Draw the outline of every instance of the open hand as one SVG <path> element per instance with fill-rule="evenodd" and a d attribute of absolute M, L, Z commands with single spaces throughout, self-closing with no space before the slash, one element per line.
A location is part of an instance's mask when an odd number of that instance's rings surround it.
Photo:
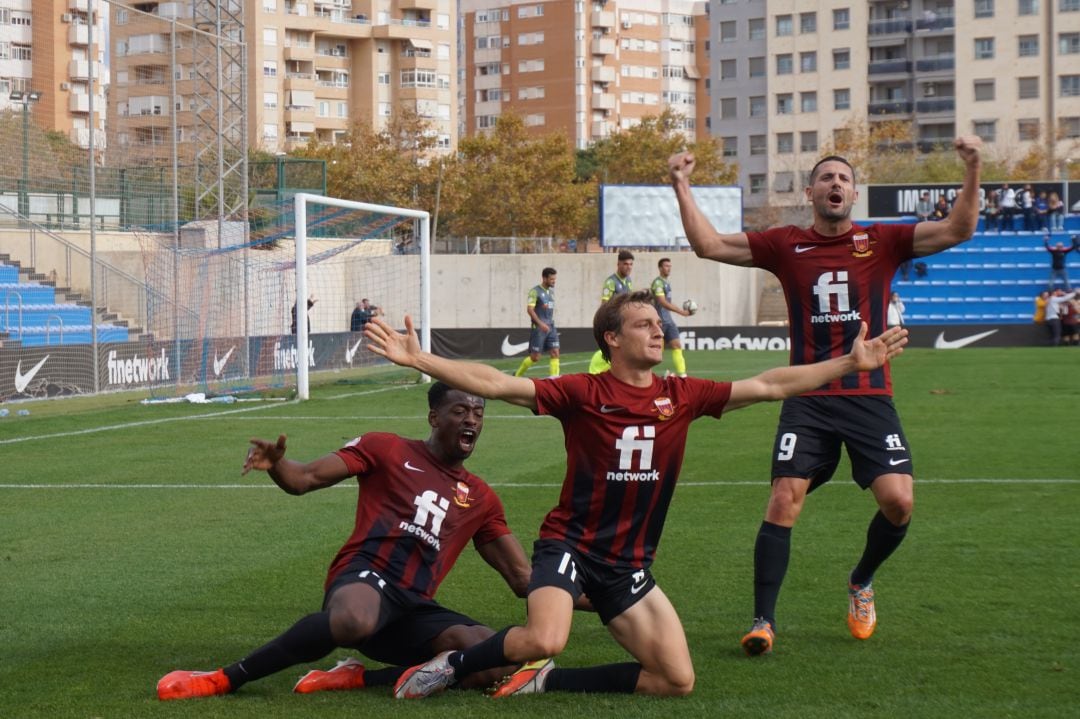
<path fill-rule="evenodd" d="M 898 326 L 890 328 L 878 336 L 870 340 L 866 340 L 868 329 L 866 322 L 861 322 L 859 334 L 853 343 L 850 354 L 855 362 L 857 371 L 864 371 L 876 369 L 882 366 L 889 360 L 902 352 L 904 347 L 908 342 L 908 330 Z"/>
<path fill-rule="evenodd" d="M 364 326 L 364 334 L 371 342 L 367 347 L 373 352 L 401 366 L 413 366 L 414 361 L 418 358 L 422 351 L 410 316 L 406 314 L 404 318 L 405 328 L 404 334 L 397 332 L 381 318 L 374 318 Z"/>
<path fill-rule="evenodd" d="M 250 440 L 251 446 L 248 451 L 241 474 L 243 475 L 254 469 L 267 471 L 278 461 L 284 457 L 286 449 L 286 435 L 279 435 L 276 443 L 256 438 Z"/>

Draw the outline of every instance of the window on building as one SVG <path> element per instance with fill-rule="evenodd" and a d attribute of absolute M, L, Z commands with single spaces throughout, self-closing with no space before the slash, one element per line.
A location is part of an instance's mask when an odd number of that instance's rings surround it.
<path fill-rule="evenodd" d="M 817 95 L 816 91 L 800 93 L 800 111 L 804 113 L 812 113 L 817 111 Z"/>
<path fill-rule="evenodd" d="M 390 85 L 391 81 L 391 74 L 388 72 L 379 72 L 377 75 L 377 83 L 380 85 Z"/>
<path fill-rule="evenodd" d="M 817 29 L 817 21 L 816 12 L 805 12 L 800 14 L 800 34 L 816 33 Z"/>
<path fill-rule="evenodd" d="M 850 29 L 850 8 L 839 8 L 833 10 L 833 30 L 845 30 Z"/>
<path fill-rule="evenodd" d="M 1080 138 L 1080 116 L 1075 116 L 1071 117 L 1063 117 L 1059 118 L 1059 130 L 1063 138 L 1070 139 Z"/>
<path fill-rule="evenodd" d="M 1060 96 L 1065 97 L 1080 97 L 1080 75 L 1064 75 L 1059 78 Z"/>
<path fill-rule="evenodd" d="M 800 53 L 800 72 L 805 73 L 817 72 L 817 53 L 814 51 Z"/>
<path fill-rule="evenodd" d="M 850 49 L 846 48 L 833 50 L 833 64 L 834 70 L 843 70 L 850 69 L 851 59 Z"/>
<path fill-rule="evenodd" d="M 793 73 L 793 57 L 791 53 L 776 54 L 776 75 L 785 75 Z"/>
<path fill-rule="evenodd" d="M 758 155 L 763 155 L 767 154 L 766 135 L 751 135 L 749 139 L 750 147 L 749 154 L 753 156 Z"/>
<path fill-rule="evenodd" d="M 765 190 L 766 176 L 763 174 L 749 174 L 750 194 L 762 194 Z"/>
<path fill-rule="evenodd" d="M 800 152 L 805 153 L 814 152 L 818 152 L 818 133 L 815 131 L 804 131 L 800 133 Z"/>
<path fill-rule="evenodd" d="M 1038 35 L 1020 35 L 1018 38 L 1018 55 L 1022 57 L 1039 56 L 1039 39 Z"/>
<path fill-rule="evenodd" d="M 974 18 L 992 18 L 994 15 L 994 0 L 975 0 L 974 5 Z"/>
<path fill-rule="evenodd" d="M 751 40 L 762 40 L 766 38 L 766 33 L 765 18 L 753 18 L 748 20 L 748 38 Z"/>
<path fill-rule="evenodd" d="M 975 38 L 974 43 L 975 59 L 992 59 L 994 56 L 994 38 Z"/>
<path fill-rule="evenodd" d="M 264 27 L 262 35 L 263 45 L 268 46 L 273 46 L 277 45 L 277 39 L 278 35 L 277 28 L 271 27 Z"/>
<path fill-rule="evenodd" d="M 765 96 L 751 96 L 749 99 L 749 117 L 764 117 L 767 112 Z"/>
<path fill-rule="evenodd" d="M 1035 15 L 1039 14 L 1039 0 L 1018 0 L 1018 14 L 1022 16 Z"/>
<path fill-rule="evenodd" d="M 722 153 L 723 157 L 738 157 L 738 146 L 737 137 L 733 136 L 726 136 L 721 138 L 723 146 L 723 150 Z"/>
<path fill-rule="evenodd" d="M 974 81 L 974 98 L 976 102 L 993 101 L 995 98 L 995 81 L 991 79 L 989 80 L 978 80 Z"/>
<path fill-rule="evenodd" d="M 1059 0 L 1059 12 L 1076 12 L 1080 11 L 1080 0 Z"/>
<path fill-rule="evenodd" d="M 736 118 L 736 98 L 722 98 L 719 103 L 721 119 L 732 119 Z"/>
<path fill-rule="evenodd" d="M 720 60 L 720 80 L 734 80 L 737 76 L 737 61 L 733 59 Z"/>
<path fill-rule="evenodd" d="M 720 32 L 720 42 L 725 43 L 734 42 L 737 40 L 736 21 L 722 21 L 719 28 Z"/>
<path fill-rule="evenodd" d="M 841 89 L 836 89 L 833 91 L 834 101 L 834 110 L 849 110 L 851 106 L 851 101 L 850 90 L 846 88 Z"/>
<path fill-rule="evenodd" d="M 278 106 L 278 94 L 275 92 L 264 92 L 263 103 L 265 109 L 276 109 Z"/>
<path fill-rule="evenodd" d="M 1018 99 L 1035 99 L 1039 97 L 1039 77 L 1020 77 L 1018 80 Z"/>
<path fill-rule="evenodd" d="M 793 19 L 792 15 L 778 15 L 776 18 L 776 36 L 790 36 L 794 34 L 793 25 Z"/>
<path fill-rule="evenodd" d="M 277 65 L 276 61 L 263 61 L 263 77 L 277 77 Z"/>
<path fill-rule="evenodd" d="M 749 60 L 749 78 L 764 77 L 766 74 L 766 70 L 765 57 L 751 57 Z"/>
<path fill-rule="evenodd" d="M 1068 33 L 1060 33 L 1058 37 L 1059 39 L 1059 46 L 1058 51 L 1060 55 L 1076 54 L 1080 54 L 1080 32 L 1072 32 Z"/>
<path fill-rule="evenodd" d="M 995 142 L 996 132 L 996 120 L 986 120 L 982 121 L 973 121 L 973 131 L 983 142 L 990 143 Z"/>
<path fill-rule="evenodd" d="M 784 171 L 775 173 L 774 180 L 774 191 L 778 193 L 790 193 L 794 191 L 794 173 L 789 171 Z"/>
<path fill-rule="evenodd" d="M 343 101 L 336 102 L 337 116 L 338 118 L 345 119 L 348 117 L 348 103 Z"/>
<path fill-rule="evenodd" d="M 1040 121 L 1036 118 L 1026 118 L 1024 119 L 1019 119 L 1017 124 L 1018 134 L 1021 141 L 1034 141 L 1039 139 L 1040 135 Z"/>
<path fill-rule="evenodd" d="M 793 95 L 790 93 L 781 93 L 776 95 L 776 115 L 793 114 Z"/>
<path fill-rule="evenodd" d="M 794 150 L 794 135 L 790 132 L 776 133 L 776 152 L 779 154 L 791 154 Z"/>

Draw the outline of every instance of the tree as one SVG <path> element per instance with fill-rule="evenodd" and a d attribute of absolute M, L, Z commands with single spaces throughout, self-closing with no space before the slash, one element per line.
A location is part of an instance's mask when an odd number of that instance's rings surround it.
<path fill-rule="evenodd" d="M 560 132 L 538 137 L 528 134 L 521 118 L 512 112 L 500 116 L 492 133 L 463 138 L 460 142 L 458 157 L 447 166 L 443 198 L 444 212 L 450 215 L 448 223 L 455 234 L 466 235 L 534 237 L 539 236 L 578 237 L 584 224 L 586 200 L 594 193 L 591 183 L 575 183 L 575 155 L 566 136 Z"/>

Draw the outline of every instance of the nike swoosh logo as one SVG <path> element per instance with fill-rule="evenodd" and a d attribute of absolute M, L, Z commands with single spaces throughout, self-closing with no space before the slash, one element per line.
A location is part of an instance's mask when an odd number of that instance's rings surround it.
<path fill-rule="evenodd" d="M 999 330 L 995 329 L 989 331 L 980 333 L 959 339 L 955 340 L 946 340 L 944 332 L 939 333 L 934 343 L 934 349 L 958 349 L 974 343 L 994 334 Z"/>
<path fill-rule="evenodd" d="M 630 589 L 631 593 L 635 595 L 638 593 L 646 586 L 647 582 L 637 585 L 633 585 Z"/>
<path fill-rule="evenodd" d="M 17 393 L 23 393 L 30 382 L 37 373 L 49 358 L 48 354 L 25 374 L 21 374 L 21 360 L 18 362 L 14 379 L 14 386 Z"/>
<path fill-rule="evenodd" d="M 216 352 L 213 364 L 214 376 L 220 376 L 227 362 L 235 349 L 235 344 L 227 352 L 223 357 L 219 359 Z"/>
<path fill-rule="evenodd" d="M 902 459 L 890 459 L 889 462 L 890 466 L 896 466 L 910 461 L 907 457 Z"/>
<path fill-rule="evenodd" d="M 346 347 L 346 363 L 351 364 L 355 355 L 363 340 L 361 339 L 356 342 L 351 348 Z"/>
<path fill-rule="evenodd" d="M 425 470 L 412 465 L 409 460 L 404 463 L 404 467 L 409 470 L 419 472 L 425 472 Z"/>
<path fill-rule="evenodd" d="M 528 341 L 518 344 L 512 344 L 508 341 L 510 336 L 506 335 L 502 343 L 501 349 L 503 356 L 511 356 L 527 350 L 529 346 L 529 342 Z"/>
<path fill-rule="evenodd" d="M 806 252 L 810 250 L 815 249 L 816 246 L 810 245 L 812 246 L 801 246 L 797 245 L 794 249 L 795 252 L 800 254 Z"/>
<path fill-rule="evenodd" d="M 604 414 L 619 412 L 625 411 L 625 408 L 620 406 L 610 406 L 601 404 L 600 408 L 600 412 Z"/>

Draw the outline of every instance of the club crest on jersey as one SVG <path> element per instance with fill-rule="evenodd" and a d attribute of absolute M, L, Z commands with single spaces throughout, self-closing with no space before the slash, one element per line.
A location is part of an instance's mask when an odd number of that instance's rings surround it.
<path fill-rule="evenodd" d="M 871 256 L 873 252 L 870 248 L 870 240 L 867 233 L 857 233 L 852 236 L 853 251 L 852 253 L 854 257 L 862 258 Z"/>
<path fill-rule="evenodd" d="M 469 494 L 470 490 L 469 486 L 463 481 L 458 481 L 455 487 L 455 492 L 453 500 L 456 505 L 463 508 L 467 508 L 471 506 L 470 498 Z"/>
<path fill-rule="evenodd" d="M 674 405 L 670 398 L 666 397 L 659 397 L 654 400 L 654 404 L 660 416 L 661 420 L 667 419 L 673 416 L 675 409 Z"/>

